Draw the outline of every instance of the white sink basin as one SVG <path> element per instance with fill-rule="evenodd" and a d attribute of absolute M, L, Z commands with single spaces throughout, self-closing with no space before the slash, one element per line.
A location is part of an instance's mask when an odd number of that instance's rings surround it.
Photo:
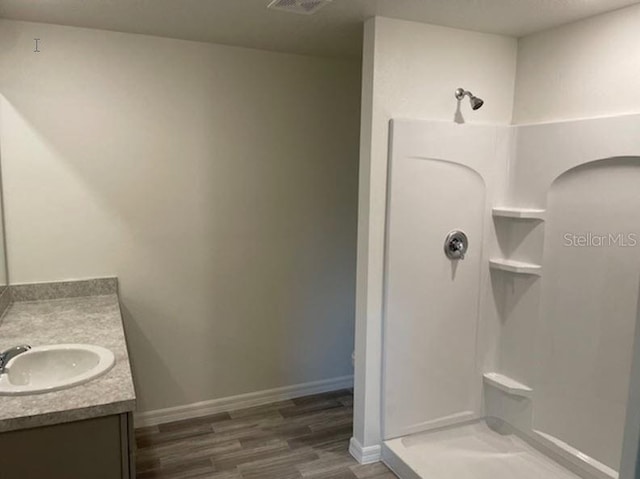
<path fill-rule="evenodd" d="M 60 344 L 47 346 L 37 346 L 11 359 L 7 364 L 4 374 L 0 375 L 0 395 L 25 395 L 43 393 L 69 388 L 89 381 L 109 371 L 115 363 L 114 354 L 109 350 L 99 346 L 79 344 Z"/>

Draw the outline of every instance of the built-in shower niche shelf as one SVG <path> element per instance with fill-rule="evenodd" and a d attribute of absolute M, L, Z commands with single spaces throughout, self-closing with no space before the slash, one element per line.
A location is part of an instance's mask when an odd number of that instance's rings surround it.
<path fill-rule="evenodd" d="M 544 221 L 546 210 L 540 209 L 510 207 L 500 206 L 502 207 L 495 207 L 491 210 L 494 217 L 528 220 Z"/>
<path fill-rule="evenodd" d="M 507 259 L 490 259 L 490 267 L 495 270 L 504 271 L 517 274 L 523 274 L 540 276 L 542 269 L 540 265 Z"/>
<path fill-rule="evenodd" d="M 508 394 L 521 397 L 530 398 L 533 392 L 531 388 L 513 379 L 501 374 L 493 372 L 483 374 L 483 379 L 484 383 L 500 390 Z"/>

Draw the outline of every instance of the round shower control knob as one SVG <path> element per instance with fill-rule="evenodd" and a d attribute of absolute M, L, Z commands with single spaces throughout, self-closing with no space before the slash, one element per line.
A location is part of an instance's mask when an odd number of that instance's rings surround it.
<path fill-rule="evenodd" d="M 446 255 L 449 259 L 456 260 L 463 260 L 468 250 L 468 239 L 465 233 L 459 230 L 455 230 L 450 232 L 449 232 L 445 240 L 444 249 Z"/>

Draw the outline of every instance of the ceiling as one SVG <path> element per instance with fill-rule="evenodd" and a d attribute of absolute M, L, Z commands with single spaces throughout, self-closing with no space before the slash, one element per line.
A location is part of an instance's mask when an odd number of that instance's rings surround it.
<path fill-rule="evenodd" d="M 307 16 L 266 9 L 269 0 L 0 0 L 0 17 L 3 18 L 144 34 L 305 54 L 333 56 L 360 56 L 362 23 L 365 19 L 377 15 L 518 37 L 580 19 L 640 2 L 640 0 L 334 0 L 313 15 Z"/>

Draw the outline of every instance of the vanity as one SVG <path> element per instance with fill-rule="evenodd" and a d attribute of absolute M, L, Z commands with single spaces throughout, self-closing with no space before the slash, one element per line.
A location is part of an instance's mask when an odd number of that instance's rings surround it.
<path fill-rule="evenodd" d="M 117 292 L 117 280 L 112 278 L 94 280 L 7 286 L 0 295 L 0 352 L 21 345 L 30 345 L 34 349 L 17 355 L 7 362 L 9 372 L 2 375 L 0 385 L 0 477 L 27 479 L 55 478 L 74 479 L 135 479 L 134 458 L 133 414 L 136 399 Z M 49 345 L 89 345 L 88 349 L 60 346 L 52 353 L 41 347 Z M 113 355 L 99 357 L 105 350 Z M 74 376 L 81 381 L 73 385 Z M 92 350 L 98 351 L 94 359 Z M 112 363 L 99 363 L 112 359 Z"/>

